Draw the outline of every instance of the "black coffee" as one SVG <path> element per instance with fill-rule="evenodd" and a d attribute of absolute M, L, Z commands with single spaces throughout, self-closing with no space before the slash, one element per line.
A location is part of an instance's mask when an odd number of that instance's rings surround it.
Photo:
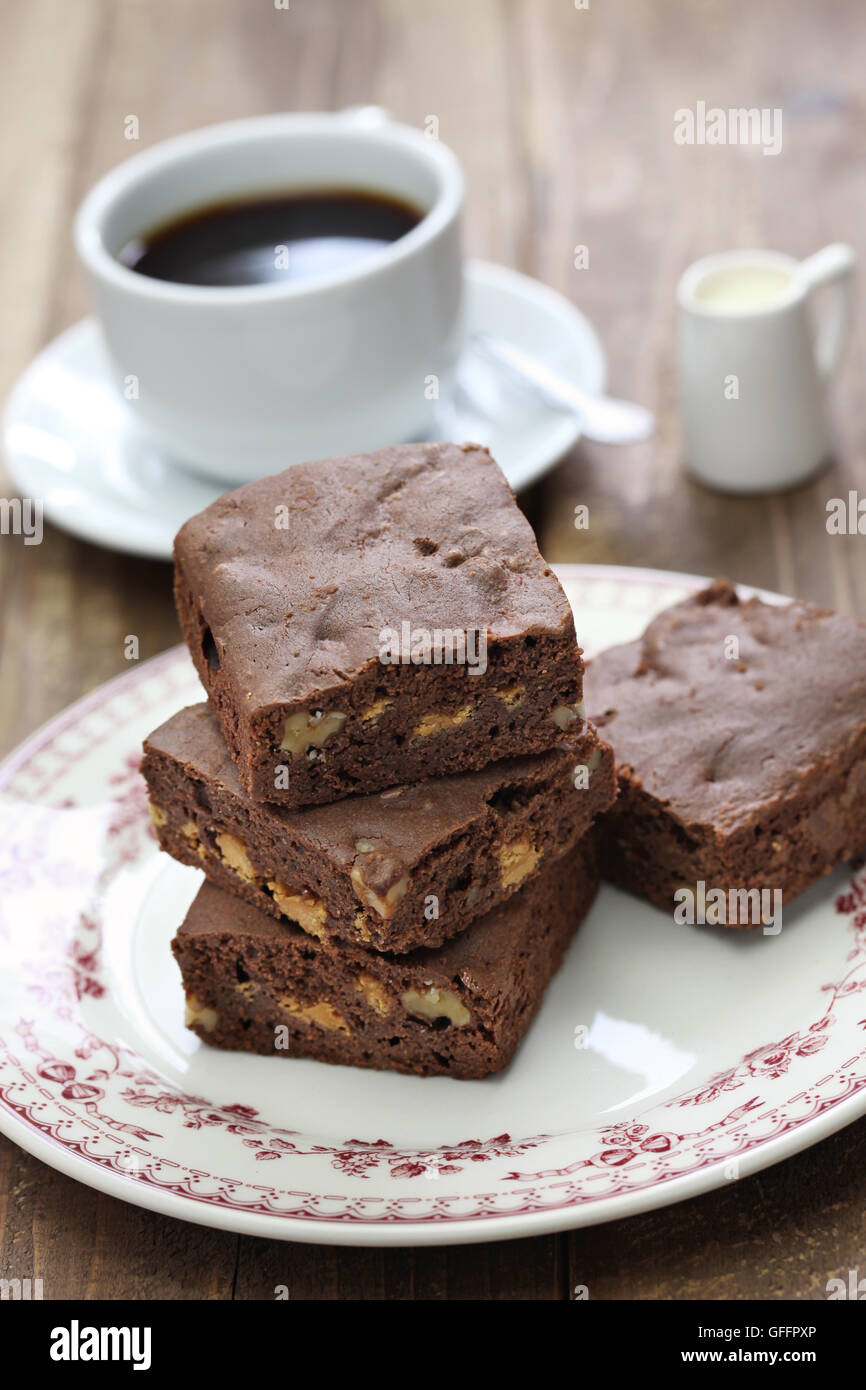
<path fill-rule="evenodd" d="M 410 205 L 387 196 L 360 191 L 342 190 L 288 193 L 200 208 L 127 243 L 117 257 L 122 264 L 140 273 L 161 280 L 204 286 L 229 286 L 294 281 L 346 268 L 407 234 L 425 215 Z"/>

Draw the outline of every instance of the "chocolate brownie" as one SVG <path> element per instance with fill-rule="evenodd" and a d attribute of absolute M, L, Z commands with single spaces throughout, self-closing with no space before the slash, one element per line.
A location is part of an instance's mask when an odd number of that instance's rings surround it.
<path fill-rule="evenodd" d="M 161 847 L 180 861 L 203 869 L 219 887 L 227 888 L 274 915 L 289 918 L 315 937 L 333 936 L 393 952 L 438 945 L 510 895 L 537 873 L 539 867 L 572 847 L 616 794 L 612 752 L 586 723 L 575 740 L 545 753 L 504 760 L 480 770 L 398 788 L 321 807 L 292 809 L 255 802 L 244 792 L 212 711 L 204 704 L 181 710 L 146 739 L 142 770 L 150 789 L 152 818 Z"/>
<path fill-rule="evenodd" d="M 753 599 L 742 601 L 730 583 L 723 580 L 655 617 L 640 640 L 602 652 L 588 667 L 586 685 L 589 712 L 615 749 L 619 798 L 601 821 L 604 876 L 670 910 L 675 890 L 702 882 L 717 889 L 780 890 L 786 903 L 843 860 L 866 847 L 866 624 L 801 602 L 778 606 Z"/>
<path fill-rule="evenodd" d="M 486 450 L 474 445 L 414 444 L 299 466 L 228 493 L 185 524 L 176 538 L 176 599 L 184 635 L 247 791 L 256 799 L 294 806 L 321 803 L 487 764 L 505 756 L 539 751 L 572 737 L 582 718 L 582 663 L 570 607 L 558 580 L 540 556 L 533 536 L 502 473 Z"/>
<path fill-rule="evenodd" d="M 427 1075 L 481 1078 L 506 1066 L 524 1035 L 578 925 L 590 907 L 598 884 L 592 831 L 570 854 L 548 865 L 532 882 L 443 947 L 396 956 L 313 938 L 207 883 L 201 888 L 173 944 L 187 997 L 187 1023 L 202 1040 L 214 1046 Z"/>

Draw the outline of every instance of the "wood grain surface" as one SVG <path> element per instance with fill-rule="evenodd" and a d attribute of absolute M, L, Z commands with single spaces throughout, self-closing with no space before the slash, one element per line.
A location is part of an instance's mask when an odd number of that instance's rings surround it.
<path fill-rule="evenodd" d="M 69 237 L 74 206 L 96 177 L 136 149 L 208 122 L 262 112 L 377 102 L 419 127 L 430 114 L 467 168 L 467 250 L 536 275 L 578 302 L 600 329 L 609 356 L 611 388 L 658 411 L 659 435 L 649 444 L 622 450 L 581 446 L 523 500 L 548 559 L 656 566 L 732 577 L 866 615 L 866 537 L 830 537 L 824 524 L 827 499 L 866 489 L 866 406 L 862 389 L 865 306 L 857 311 L 853 341 L 833 395 L 836 454 L 829 470 L 809 485 L 771 499 L 722 498 L 683 475 L 675 380 L 674 287 L 681 269 L 696 255 L 753 244 L 803 255 L 839 239 L 866 253 L 864 19 L 858 0 L 593 0 L 582 10 L 566 0 L 292 0 L 285 11 L 264 0 L 4 0 L 0 6 L 0 303 L 0 396 L 5 396 L 32 354 L 88 308 Z M 241 1238 L 166 1219 L 91 1192 L 0 1139 L 0 1277 L 42 1276 L 46 1297 L 269 1299 L 280 1283 L 297 1299 L 566 1299 L 582 1284 L 593 1298 L 824 1298 L 826 1281 L 863 1264 L 866 1241 L 866 1122 L 769 1171 L 676 1207 L 570 1235 L 484 1246 L 416 1251 L 338 1250 Z M 178 640 L 167 566 L 98 550 L 48 526 L 41 547 L 0 536 L 0 753 L 80 694 L 126 668 L 124 637 L 137 634 L 143 660 Z M 673 111 L 697 101 L 784 109 L 784 147 L 775 159 L 741 147 L 678 147 L 672 139 Z M 575 504 L 590 507 L 589 531 L 574 531 Z M 124 139 L 124 118 L 139 119 L 139 144 Z M 589 268 L 574 269 L 576 245 L 589 248 Z"/>

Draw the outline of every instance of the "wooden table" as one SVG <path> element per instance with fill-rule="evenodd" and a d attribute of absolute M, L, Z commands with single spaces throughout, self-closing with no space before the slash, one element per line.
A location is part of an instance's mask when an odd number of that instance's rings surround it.
<path fill-rule="evenodd" d="M 829 537 L 824 526 L 827 499 L 866 487 L 866 409 L 862 387 L 864 308 L 834 397 L 838 458 L 819 480 L 784 496 L 756 500 L 722 499 L 683 478 L 675 397 L 673 292 L 678 273 L 696 255 L 733 246 L 765 245 L 803 256 L 834 239 L 864 246 L 862 4 L 848 0 L 591 0 L 587 11 L 562 0 L 291 0 L 287 12 L 264 0 L 5 0 L 0 9 L 0 179 L 2 207 L 0 394 L 5 395 L 32 353 L 86 310 L 86 295 L 70 244 L 70 221 L 77 201 L 101 173 L 139 147 L 208 122 L 260 112 L 378 102 L 417 126 L 434 113 L 468 175 L 467 241 L 470 252 L 533 273 L 573 298 L 597 323 L 609 353 L 611 387 L 651 405 L 660 416 L 657 440 L 625 451 L 582 446 L 524 499 L 547 558 L 663 567 L 733 577 L 866 615 L 866 537 Z M 42 1273 L 47 1297 L 270 1299 L 276 1284 L 288 1284 L 293 1298 L 568 1298 L 575 1283 L 588 1285 L 591 1298 L 823 1298 L 827 1280 L 862 1264 L 866 1238 L 866 1123 L 755 1177 L 667 1210 L 570 1235 L 488 1246 L 389 1252 L 308 1247 L 236 1237 L 159 1217 L 92 1192 L 0 1140 L 0 1276 Z M 125 668 L 123 638 L 137 633 L 142 660 L 178 641 L 168 567 L 98 550 L 49 527 L 39 548 L 0 537 L 0 753 L 74 698 Z M 784 148 L 775 159 L 738 147 L 680 147 L 672 141 L 673 110 L 697 102 L 784 108 Z M 590 530 L 576 533 L 571 518 L 576 502 L 590 506 Z M 139 116 L 140 145 L 124 139 L 124 117 Z M 589 247 L 589 269 L 572 266 L 577 244 Z"/>

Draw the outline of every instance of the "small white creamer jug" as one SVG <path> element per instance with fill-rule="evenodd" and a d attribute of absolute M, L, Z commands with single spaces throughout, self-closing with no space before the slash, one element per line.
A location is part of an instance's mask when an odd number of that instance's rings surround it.
<path fill-rule="evenodd" d="M 803 261 L 770 251 L 736 251 L 704 258 L 689 266 L 678 284 L 680 390 L 687 466 L 702 483 L 725 491 L 745 493 L 773 491 L 793 486 L 812 476 L 829 455 L 825 396 L 827 385 L 841 357 L 849 323 L 856 258 L 852 247 L 834 243 Z M 827 285 L 832 296 L 818 330 L 814 326 L 809 302 L 814 291 Z"/>

